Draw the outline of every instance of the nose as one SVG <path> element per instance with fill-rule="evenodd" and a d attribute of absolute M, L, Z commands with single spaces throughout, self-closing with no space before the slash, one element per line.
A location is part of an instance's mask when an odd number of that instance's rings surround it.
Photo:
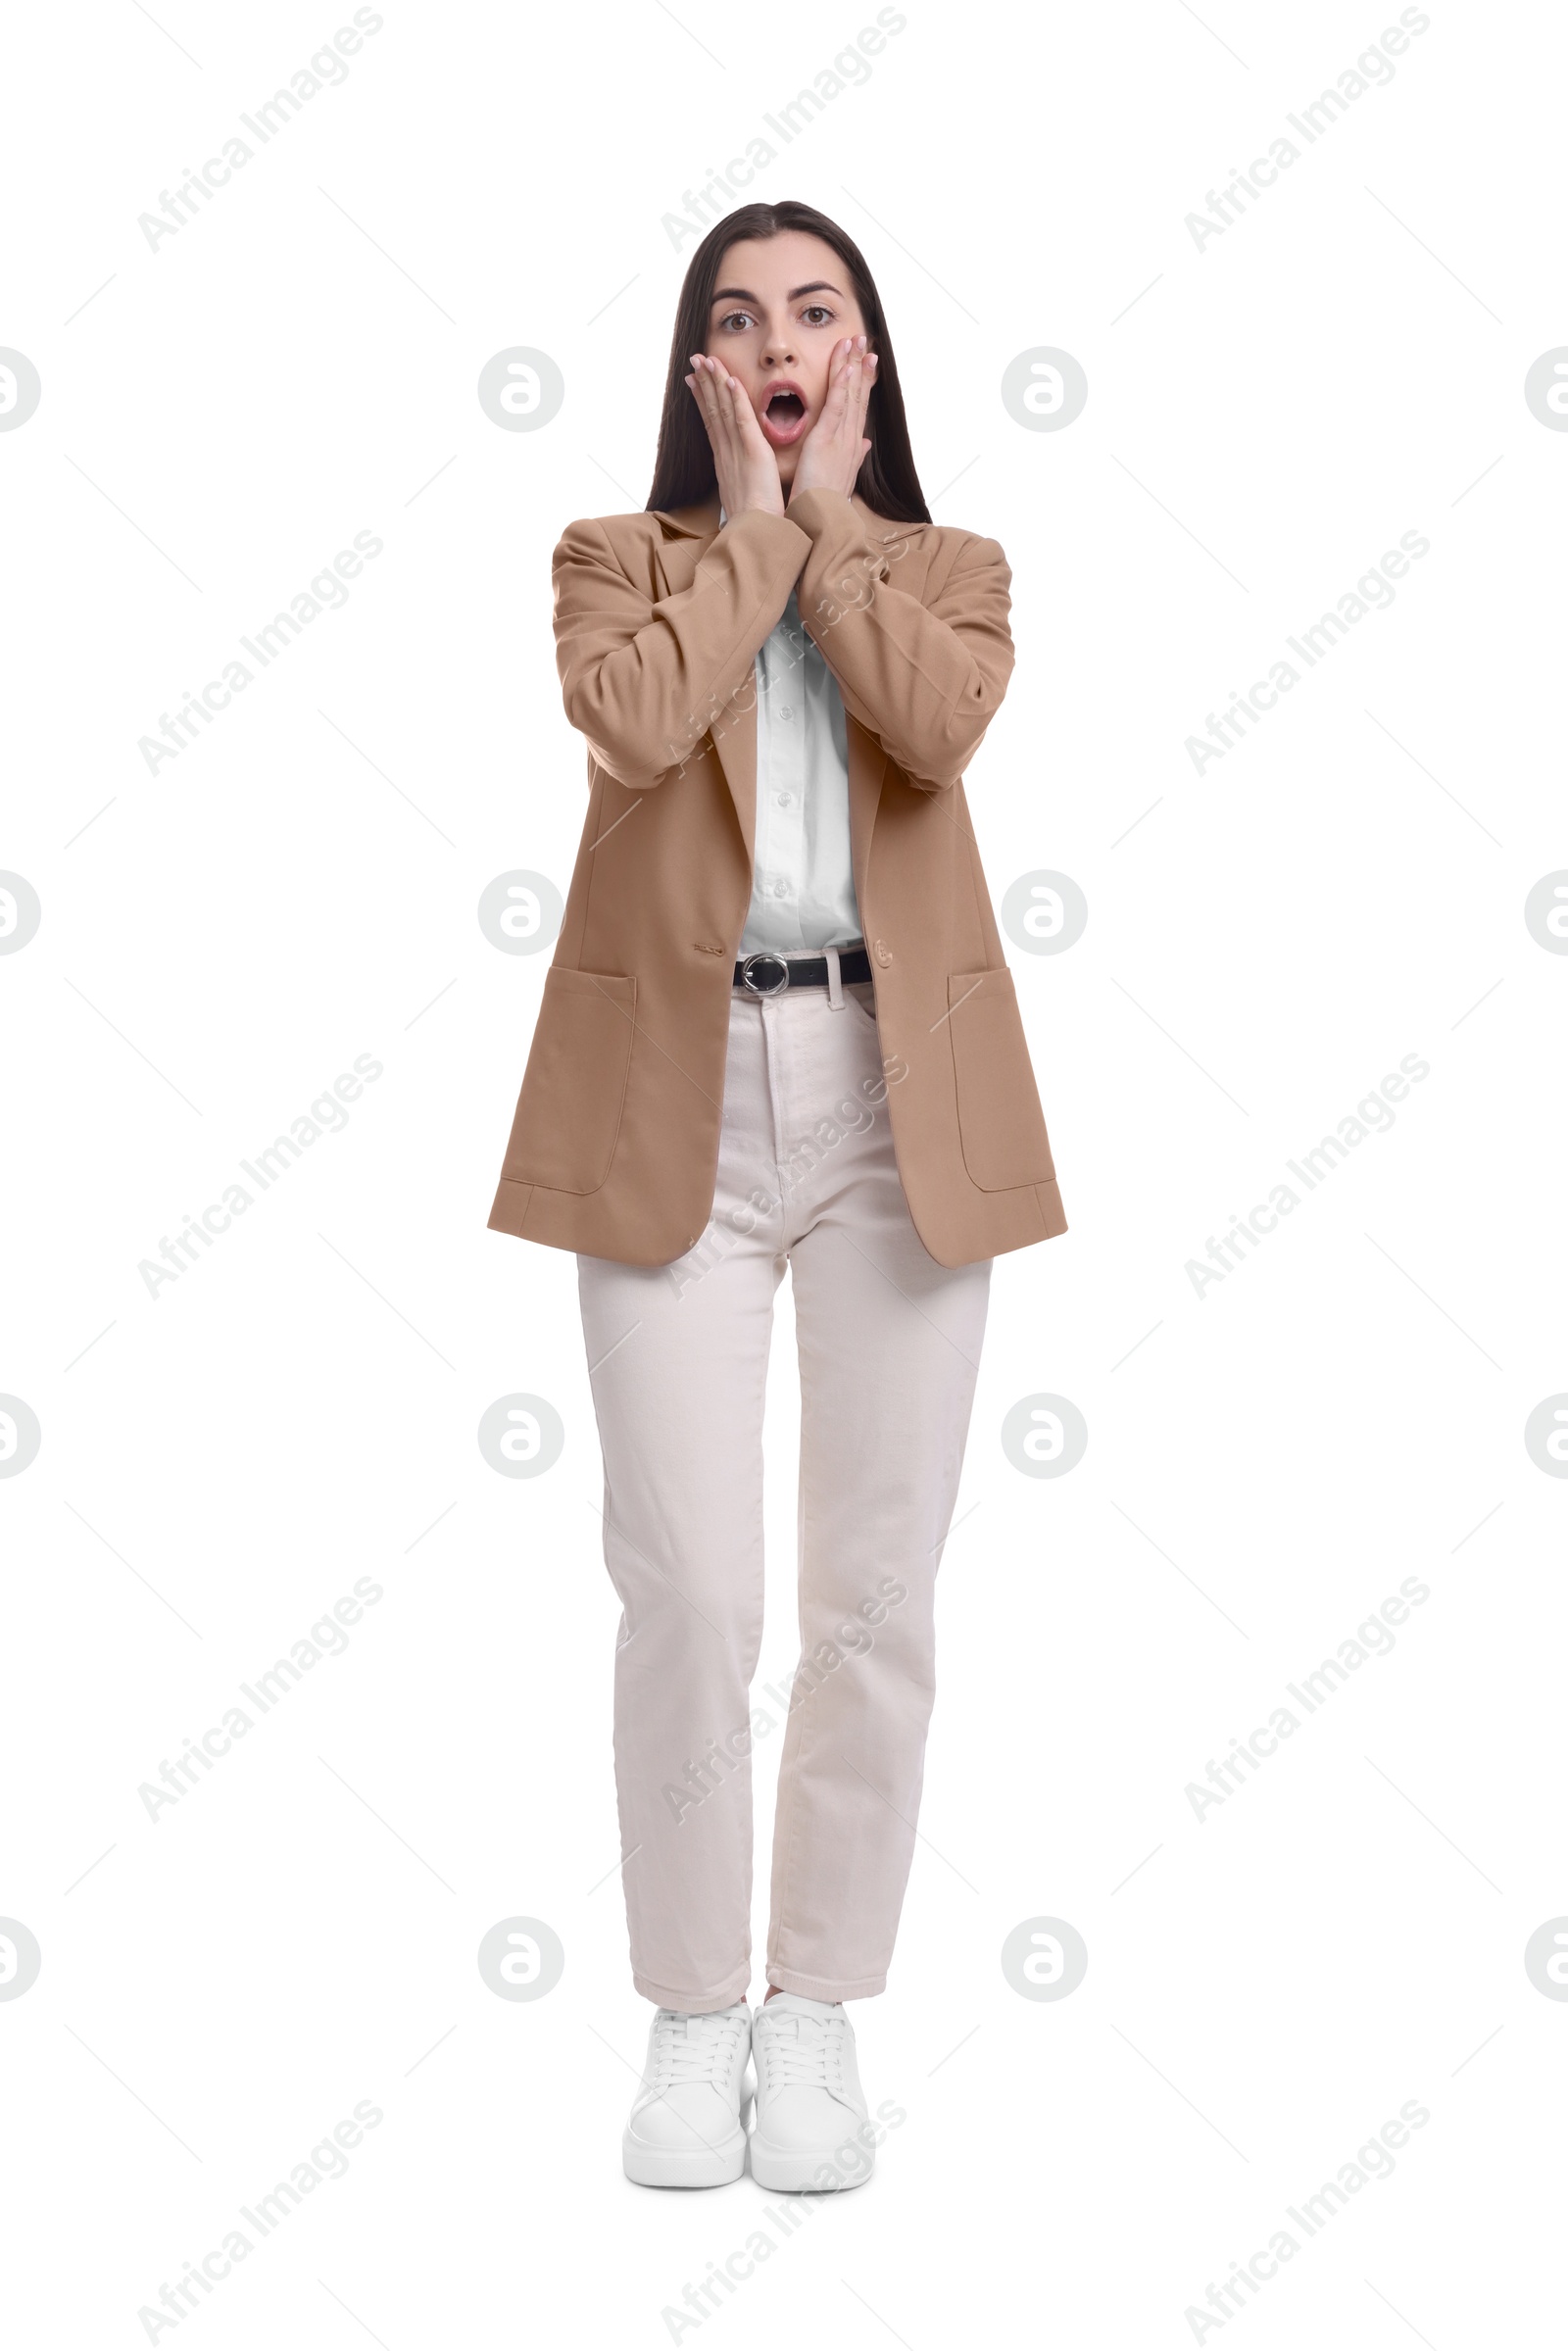
<path fill-rule="evenodd" d="M 779 366 L 794 365 L 794 354 L 784 337 L 768 345 L 763 354 L 763 364 L 769 366 Z"/>

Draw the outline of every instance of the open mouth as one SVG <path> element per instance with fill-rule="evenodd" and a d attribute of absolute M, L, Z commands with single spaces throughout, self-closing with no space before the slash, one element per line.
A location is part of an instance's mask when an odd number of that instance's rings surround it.
<path fill-rule="evenodd" d="M 808 413 L 803 397 L 795 389 L 779 389 L 770 396 L 760 417 L 763 433 L 773 447 L 781 449 L 792 445 L 805 430 Z"/>

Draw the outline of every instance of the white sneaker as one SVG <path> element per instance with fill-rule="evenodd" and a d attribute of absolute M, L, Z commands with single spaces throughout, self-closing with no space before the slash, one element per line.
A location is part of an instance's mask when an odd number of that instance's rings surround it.
<path fill-rule="evenodd" d="M 747 2139 L 740 2116 L 749 2094 L 750 2013 L 745 2001 L 715 2013 L 688 2015 L 661 2008 L 652 2023 L 646 2071 L 623 2136 L 623 2168 L 629 2180 L 651 2186 L 708 2187 L 726 2183 L 742 2177 Z"/>
<path fill-rule="evenodd" d="M 823 2190 L 862 2184 L 872 2169 L 874 2142 L 867 2125 L 867 2109 L 857 2071 L 854 2031 L 842 2005 L 780 1991 L 758 2006 L 753 2016 L 752 2042 L 757 2064 L 756 2125 L 751 2137 L 752 2175 L 760 2185 L 775 2191 Z"/>

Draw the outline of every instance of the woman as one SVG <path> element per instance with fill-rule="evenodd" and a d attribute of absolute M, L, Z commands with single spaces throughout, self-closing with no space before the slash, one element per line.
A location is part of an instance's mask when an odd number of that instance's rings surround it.
<path fill-rule="evenodd" d="M 567 716 L 588 742 L 589 810 L 490 1225 L 574 1253 L 606 1476 L 605 1561 L 623 1605 L 615 1671 L 615 1763 L 634 1984 L 656 2004 L 647 2070 L 622 2144 L 626 2175 L 648 2184 L 715 2185 L 743 2172 L 747 2056 L 758 2068 L 752 2175 L 771 2190 L 834 2186 L 868 2174 L 873 2140 L 843 2002 L 883 1990 L 912 1850 L 933 1685 L 933 1586 L 961 1470 L 994 1257 L 1065 1230 L 1044 1119 L 960 783 L 1010 675 L 1009 570 L 996 541 L 932 523 L 918 485 L 881 303 L 857 245 L 817 211 L 788 203 L 746 206 L 716 225 L 692 258 L 680 302 L 648 510 L 568 526 L 554 555 L 556 647 Z M 750 2013 L 751 1700 L 762 1620 L 762 1403 L 774 1294 L 791 1269 L 802 1389 L 799 1664 L 781 1757 L 764 2001 Z"/>

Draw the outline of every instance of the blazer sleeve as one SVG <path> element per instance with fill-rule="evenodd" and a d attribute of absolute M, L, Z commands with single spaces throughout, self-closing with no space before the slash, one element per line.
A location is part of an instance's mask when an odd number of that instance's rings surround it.
<path fill-rule="evenodd" d="M 751 510 L 730 518 L 699 559 L 691 586 L 680 593 L 656 602 L 625 573 L 601 520 L 577 520 L 566 528 L 552 559 L 557 662 L 567 719 L 585 736 L 597 761 L 624 786 L 650 788 L 691 754 L 732 697 L 751 681 L 757 654 L 780 619 L 812 543 L 806 532 L 785 517 Z"/>
<path fill-rule="evenodd" d="M 875 735 L 910 782 L 932 792 L 949 788 L 960 778 L 1004 697 L 1015 659 L 1008 623 L 1011 574 L 999 542 L 980 536 L 966 536 L 927 603 L 901 587 L 884 552 L 869 539 L 862 517 L 848 497 L 818 487 L 791 501 L 790 514 L 812 541 L 797 590 L 802 618 L 838 681 L 845 708 Z"/>

